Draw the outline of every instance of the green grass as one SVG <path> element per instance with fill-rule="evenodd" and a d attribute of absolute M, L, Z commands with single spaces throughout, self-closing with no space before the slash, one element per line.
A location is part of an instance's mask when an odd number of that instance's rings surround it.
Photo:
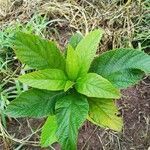
<path fill-rule="evenodd" d="M 137 20 L 135 21 L 137 22 L 135 25 L 135 32 L 133 40 L 133 43 L 139 44 L 138 45 L 142 50 L 146 50 L 150 48 L 150 2 L 149 0 L 145 0 L 141 5 L 144 6 L 141 9 L 141 14 L 138 19 L 136 18 Z"/>

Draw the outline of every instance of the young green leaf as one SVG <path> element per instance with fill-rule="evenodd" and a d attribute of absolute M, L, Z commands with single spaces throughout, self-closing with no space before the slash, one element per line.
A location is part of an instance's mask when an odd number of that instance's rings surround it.
<path fill-rule="evenodd" d="M 44 89 L 48 90 L 55 91 L 63 90 L 65 87 L 67 80 L 68 80 L 65 74 L 62 70 L 54 69 L 47 69 L 43 70 L 37 71 L 23 75 L 18 78 L 21 82 L 27 84 L 29 86 L 40 89 Z"/>
<path fill-rule="evenodd" d="M 76 52 L 72 47 L 71 45 L 68 45 L 67 53 L 66 64 L 66 71 L 70 80 L 75 80 L 77 77 L 79 69 L 78 60 L 78 58 Z"/>
<path fill-rule="evenodd" d="M 76 147 L 77 142 L 78 130 L 86 119 L 88 114 L 89 106 L 87 100 L 84 96 L 75 94 L 71 94 L 63 97 L 58 100 L 56 104 L 56 116 L 58 124 L 58 129 L 56 133 L 57 138 L 58 136 L 58 141 L 61 143 L 62 147 L 62 149 L 67 150 L 74 150 L 78 149 Z"/>
<path fill-rule="evenodd" d="M 15 117 L 32 117 L 37 118 L 44 117 L 49 115 L 53 115 L 54 113 L 56 100 L 64 94 L 63 92 L 53 92 L 45 90 L 31 89 L 25 92 L 24 92 L 18 97 L 9 104 L 5 112 L 8 116 Z"/>
<path fill-rule="evenodd" d="M 117 107 L 115 105 L 114 100 L 108 99 L 102 99 L 90 98 L 88 99 L 90 108 L 89 109 L 89 121 L 91 121 L 93 123 L 102 127 L 106 127 L 116 131 L 121 131 L 123 125 L 123 121 L 122 118 L 117 116 L 118 112 Z"/>
<path fill-rule="evenodd" d="M 79 73 L 78 75 L 80 76 L 85 75 L 88 71 L 91 63 L 94 58 L 95 55 L 98 47 L 98 45 L 102 36 L 103 32 L 102 30 L 95 30 L 91 32 L 86 36 L 86 37 L 82 39 L 78 45 L 77 44 L 76 50 L 78 57 L 78 62 L 80 66 L 79 67 Z"/>
<path fill-rule="evenodd" d="M 56 142 L 57 141 L 56 134 L 57 129 L 58 125 L 57 126 L 56 116 L 49 116 L 46 121 L 42 128 L 41 138 L 40 139 L 40 143 L 42 146 L 43 147 L 47 147 Z"/>
<path fill-rule="evenodd" d="M 73 48 L 74 50 L 76 48 L 79 43 L 83 38 L 83 35 L 80 33 L 78 32 L 72 36 L 69 41 L 69 46 L 70 44 Z"/>
<path fill-rule="evenodd" d="M 20 32 L 17 32 L 15 36 L 12 41 L 14 46 L 15 52 L 18 58 L 24 63 L 33 68 L 38 69 L 45 69 L 49 68 L 53 69 L 60 69 L 64 70 L 65 66 L 65 61 L 62 55 L 54 42 L 46 40 L 47 39 L 41 39 L 40 37 L 33 35 Z"/>
<path fill-rule="evenodd" d="M 91 66 L 91 67 L 90 71 L 98 74 L 109 80 L 109 81 L 117 87 L 123 89 L 121 88 L 125 88 L 136 83 L 143 77 L 144 73 L 150 73 L 150 56 L 144 52 L 132 49 L 117 49 L 115 50 L 109 51 L 101 55 L 94 60 Z"/>
<path fill-rule="evenodd" d="M 114 87 L 113 86 L 108 80 L 95 73 L 89 73 L 83 77 L 80 77 L 77 81 L 76 86 L 75 86 L 78 92 L 85 95 L 89 97 L 106 98 L 113 98 L 117 99 L 120 98 L 120 92 Z"/>
<path fill-rule="evenodd" d="M 71 88 L 72 88 L 75 83 L 71 81 L 68 80 L 66 83 L 64 90 L 65 92 L 69 90 Z"/>

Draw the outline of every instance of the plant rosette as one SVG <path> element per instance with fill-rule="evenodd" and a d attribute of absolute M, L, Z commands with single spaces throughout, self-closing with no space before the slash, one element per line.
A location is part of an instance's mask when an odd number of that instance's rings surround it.
<path fill-rule="evenodd" d="M 111 50 L 96 57 L 96 53 L 98 46 L 103 34 L 103 30 L 96 29 L 84 37 L 81 34 L 77 33 L 73 35 L 68 43 L 65 54 L 61 53 L 55 42 L 39 38 L 41 37 L 20 32 L 17 32 L 12 40 L 14 50 L 18 59 L 25 64 L 36 70 L 36 71 L 22 75 L 18 79 L 19 81 L 31 87 L 28 91 L 23 92 L 14 100 L 9 104 L 5 112 L 8 116 L 17 118 L 18 117 L 31 117 L 35 118 L 48 117 L 44 125 L 43 124 L 40 142 L 42 147 L 46 147 L 56 142 L 60 144 L 62 149 L 67 150 L 77 150 L 77 145 L 78 131 L 87 118 L 91 122 L 101 127 L 109 128 L 118 132 L 122 130 L 123 121 L 121 117 L 117 116 L 118 110 L 114 102 L 121 97 L 120 90 L 136 84 L 146 74 L 150 74 L 150 56 L 142 51 L 134 49 L 125 49 L 123 48 Z"/>

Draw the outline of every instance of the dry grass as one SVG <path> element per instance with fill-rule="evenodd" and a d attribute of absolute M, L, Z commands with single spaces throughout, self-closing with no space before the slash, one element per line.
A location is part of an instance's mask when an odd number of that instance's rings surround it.
<path fill-rule="evenodd" d="M 105 37 L 103 41 L 103 45 L 102 50 L 106 50 L 111 48 L 122 47 L 132 47 L 132 43 L 134 36 L 135 31 L 140 23 L 143 17 L 144 9 L 144 1 L 132 1 L 134 2 L 129 1 L 125 4 L 119 1 L 96 1 L 79 0 L 81 1 L 73 0 L 63 0 L 65 1 L 57 0 L 50 0 L 52 1 L 44 0 L 27 0 L 22 3 L 22 0 L 18 0 L 13 3 L 11 3 L 9 7 L 7 6 L 8 9 L 7 14 L 1 17 L 1 23 L 0 21 L 1 26 L 8 26 L 14 23 L 18 20 L 23 23 L 25 23 L 29 21 L 34 13 L 37 12 L 44 15 L 46 14 L 50 22 L 47 30 L 54 30 L 56 33 L 63 29 L 65 32 L 69 31 L 69 33 L 79 30 L 83 33 L 86 33 L 91 30 L 95 28 L 101 27 L 106 31 Z"/>

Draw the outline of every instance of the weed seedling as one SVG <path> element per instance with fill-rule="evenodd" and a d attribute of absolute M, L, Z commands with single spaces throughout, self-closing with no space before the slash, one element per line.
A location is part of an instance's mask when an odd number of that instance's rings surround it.
<path fill-rule="evenodd" d="M 60 143 L 62 149 L 67 150 L 77 150 L 77 145 L 78 129 L 82 126 L 86 119 L 99 126 L 109 128 L 118 132 L 122 130 L 123 123 L 122 118 L 117 115 L 118 111 L 114 100 L 121 98 L 120 89 L 126 88 L 137 83 L 138 81 L 142 79 L 143 75 L 150 73 L 150 56 L 147 54 L 141 51 L 133 49 L 125 49 L 121 48 L 108 51 L 99 56 L 95 57 L 97 49 L 103 33 L 103 31 L 98 29 L 91 32 L 84 37 L 78 33 L 74 35 L 71 38 L 67 46 L 67 51 L 66 56 L 62 54 L 54 42 L 46 40 L 34 35 L 26 34 L 21 32 L 17 32 L 12 41 L 15 52 L 17 57 L 23 63 L 36 70 L 21 76 L 17 79 L 32 88 L 22 93 L 14 100 L 9 104 L 6 110 L 6 115 L 13 117 L 31 117 L 35 118 L 48 117 L 42 129 L 40 144 L 44 147 L 46 147 L 56 142 Z"/>

